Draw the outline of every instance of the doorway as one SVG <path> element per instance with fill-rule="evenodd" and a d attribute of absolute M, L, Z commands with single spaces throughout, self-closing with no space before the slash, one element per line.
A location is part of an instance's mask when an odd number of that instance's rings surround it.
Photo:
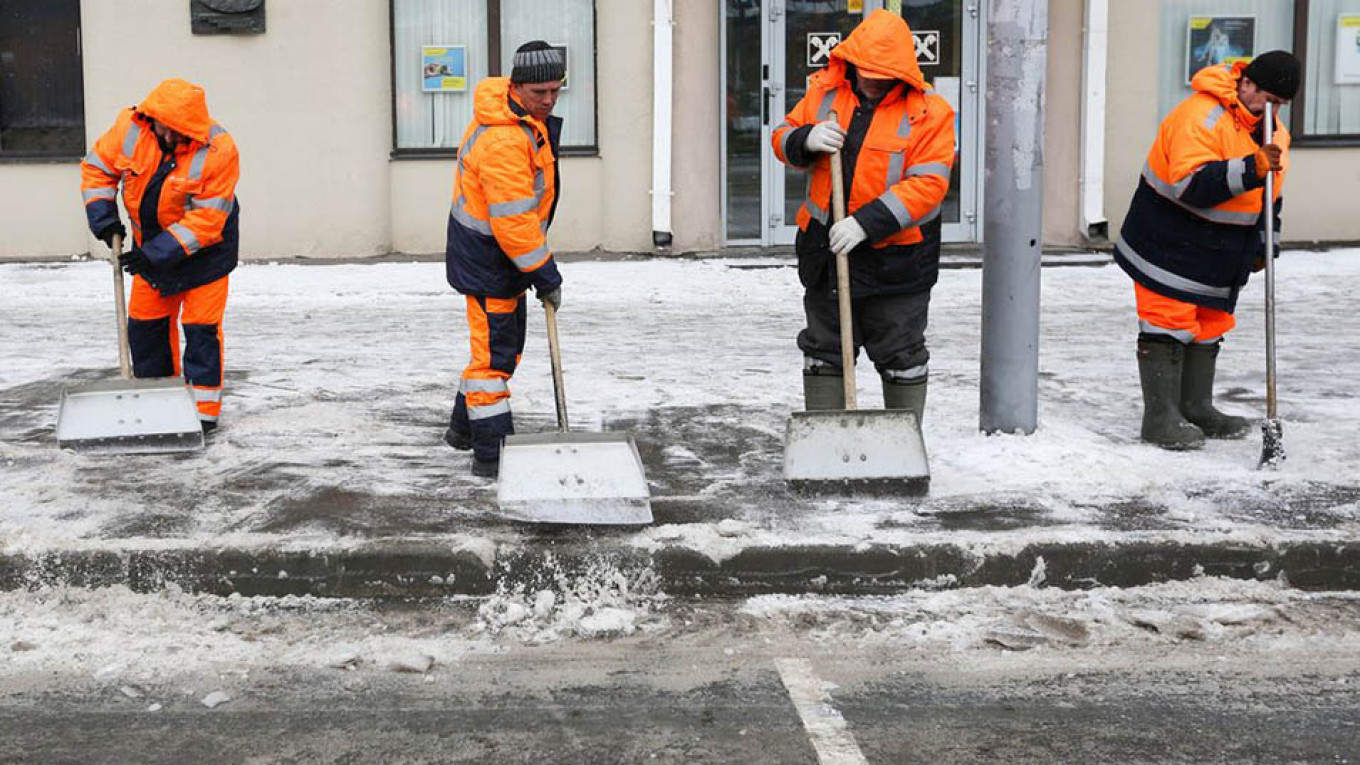
<path fill-rule="evenodd" d="M 982 229 L 979 212 L 982 150 L 980 141 L 983 5 L 979 0 L 723 0 L 723 220 L 725 243 L 734 246 L 772 246 L 792 244 L 796 233 L 795 215 L 805 196 L 807 173 L 779 163 L 769 146 L 772 131 L 805 93 L 807 77 L 825 65 L 829 51 L 871 11 L 882 6 L 902 14 L 914 32 L 918 60 L 927 81 L 955 107 L 958 147 L 949 193 L 942 208 L 942 234 L 946 242 L 974 242 Z"/>

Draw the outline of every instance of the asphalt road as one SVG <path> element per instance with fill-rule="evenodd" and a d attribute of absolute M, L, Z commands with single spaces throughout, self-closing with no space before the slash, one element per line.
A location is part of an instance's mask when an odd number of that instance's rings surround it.
<path fill-rule="evenodd" d="M 399 672 L 388 666 L 242 666 L 159 676 L 143 683 L 33 668 L 0 676 L 0 764 L 196 763 L 542 763 L 567 764 L 710 763 L 841 765 L 919 763 L 1360 763 L 1360 654 L 1352 650 L 1255 651 L 1186 644 L 1135 647 L 1118 651 L 970 651 L 928 655 L 850 640 L 818 640 L 806 635 L 724 630 L 653 638 L 510 646 L 418 672 Z M 212 709 L 201 701 L 214 688 L 230 698 Z"/>

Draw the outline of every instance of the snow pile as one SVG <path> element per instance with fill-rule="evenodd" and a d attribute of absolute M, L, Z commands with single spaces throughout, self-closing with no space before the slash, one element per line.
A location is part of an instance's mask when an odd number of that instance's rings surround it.
<path fill-rule="evenodd" d="M 1323 595 L 1301 593 L 1280 582 L 1255 582 L 1205 577 L 1196 580 L 1133 588 L 1102 588 L 1078 592 L 1036 587 L 995 588 L 913 592 L 883 597 L 836 598 L 813 596 L 759 596 L 744 602 L 737 615 L 747 629 L 792 631 L 818 643 L 890 647 L 902 651 L 949 652 L 984 650 L 1087 650 L 1100 652 L 1147 644 L 1201 643 L 1284 651 L 1305 644 L 1319 649 L 1360 650 L 1360 595 L 1331 593 Z"/>
<path fill-rule="evenodd" d="M 597 561 L 578 574 L 566 573 L 549 555 L 545 570 L 538 578 L 543 584 L 502 585 L 496 594 L 486 599 L 479 608 L 475 631 L 523 643 L 544 643 L 569 637 L 598 638 L 629 636 L 640 631 L 655 632 L 665 628 L 668 622 L 661 610 L 669 598 L 660 590 L 660 580 L 652 569 L 625 570 L 613 564 Z"/>

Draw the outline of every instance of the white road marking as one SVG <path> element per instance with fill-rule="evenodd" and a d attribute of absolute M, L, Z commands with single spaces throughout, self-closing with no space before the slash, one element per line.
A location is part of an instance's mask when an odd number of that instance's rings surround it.
<path fill-rule="evenodd" d="M 775 660 L 775 665 L 808 733 L 822 765 L 867 765 L 867 761 L 861 752 L 843 717 L 831 704 L 823 683 L 815 674 L 810 662 L 806 659 L 784 658 Z"/>

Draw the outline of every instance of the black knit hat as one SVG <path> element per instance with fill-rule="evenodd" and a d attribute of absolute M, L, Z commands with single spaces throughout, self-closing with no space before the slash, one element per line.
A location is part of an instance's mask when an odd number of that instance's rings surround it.
<path fill-rule="evenodd" d="M 1262 54 L 1251 61 L 1241 74 L 1250 79 L 1261 89 L 1283 99 L 1293 99 L 1300 85 L 1301 67 L 1299 60 L 1291 53 L 1281 50 L 1274 50 Z"/>
<path fill-rule="evenodd" d="M 541 40 L 536 40 L 524 44 L 519 47 L 513 57 L 513 65 L 510 79 L 512 83 L 535 83 L 564 80 L 566 72 L 565 63 L 560 50 Z"/>

